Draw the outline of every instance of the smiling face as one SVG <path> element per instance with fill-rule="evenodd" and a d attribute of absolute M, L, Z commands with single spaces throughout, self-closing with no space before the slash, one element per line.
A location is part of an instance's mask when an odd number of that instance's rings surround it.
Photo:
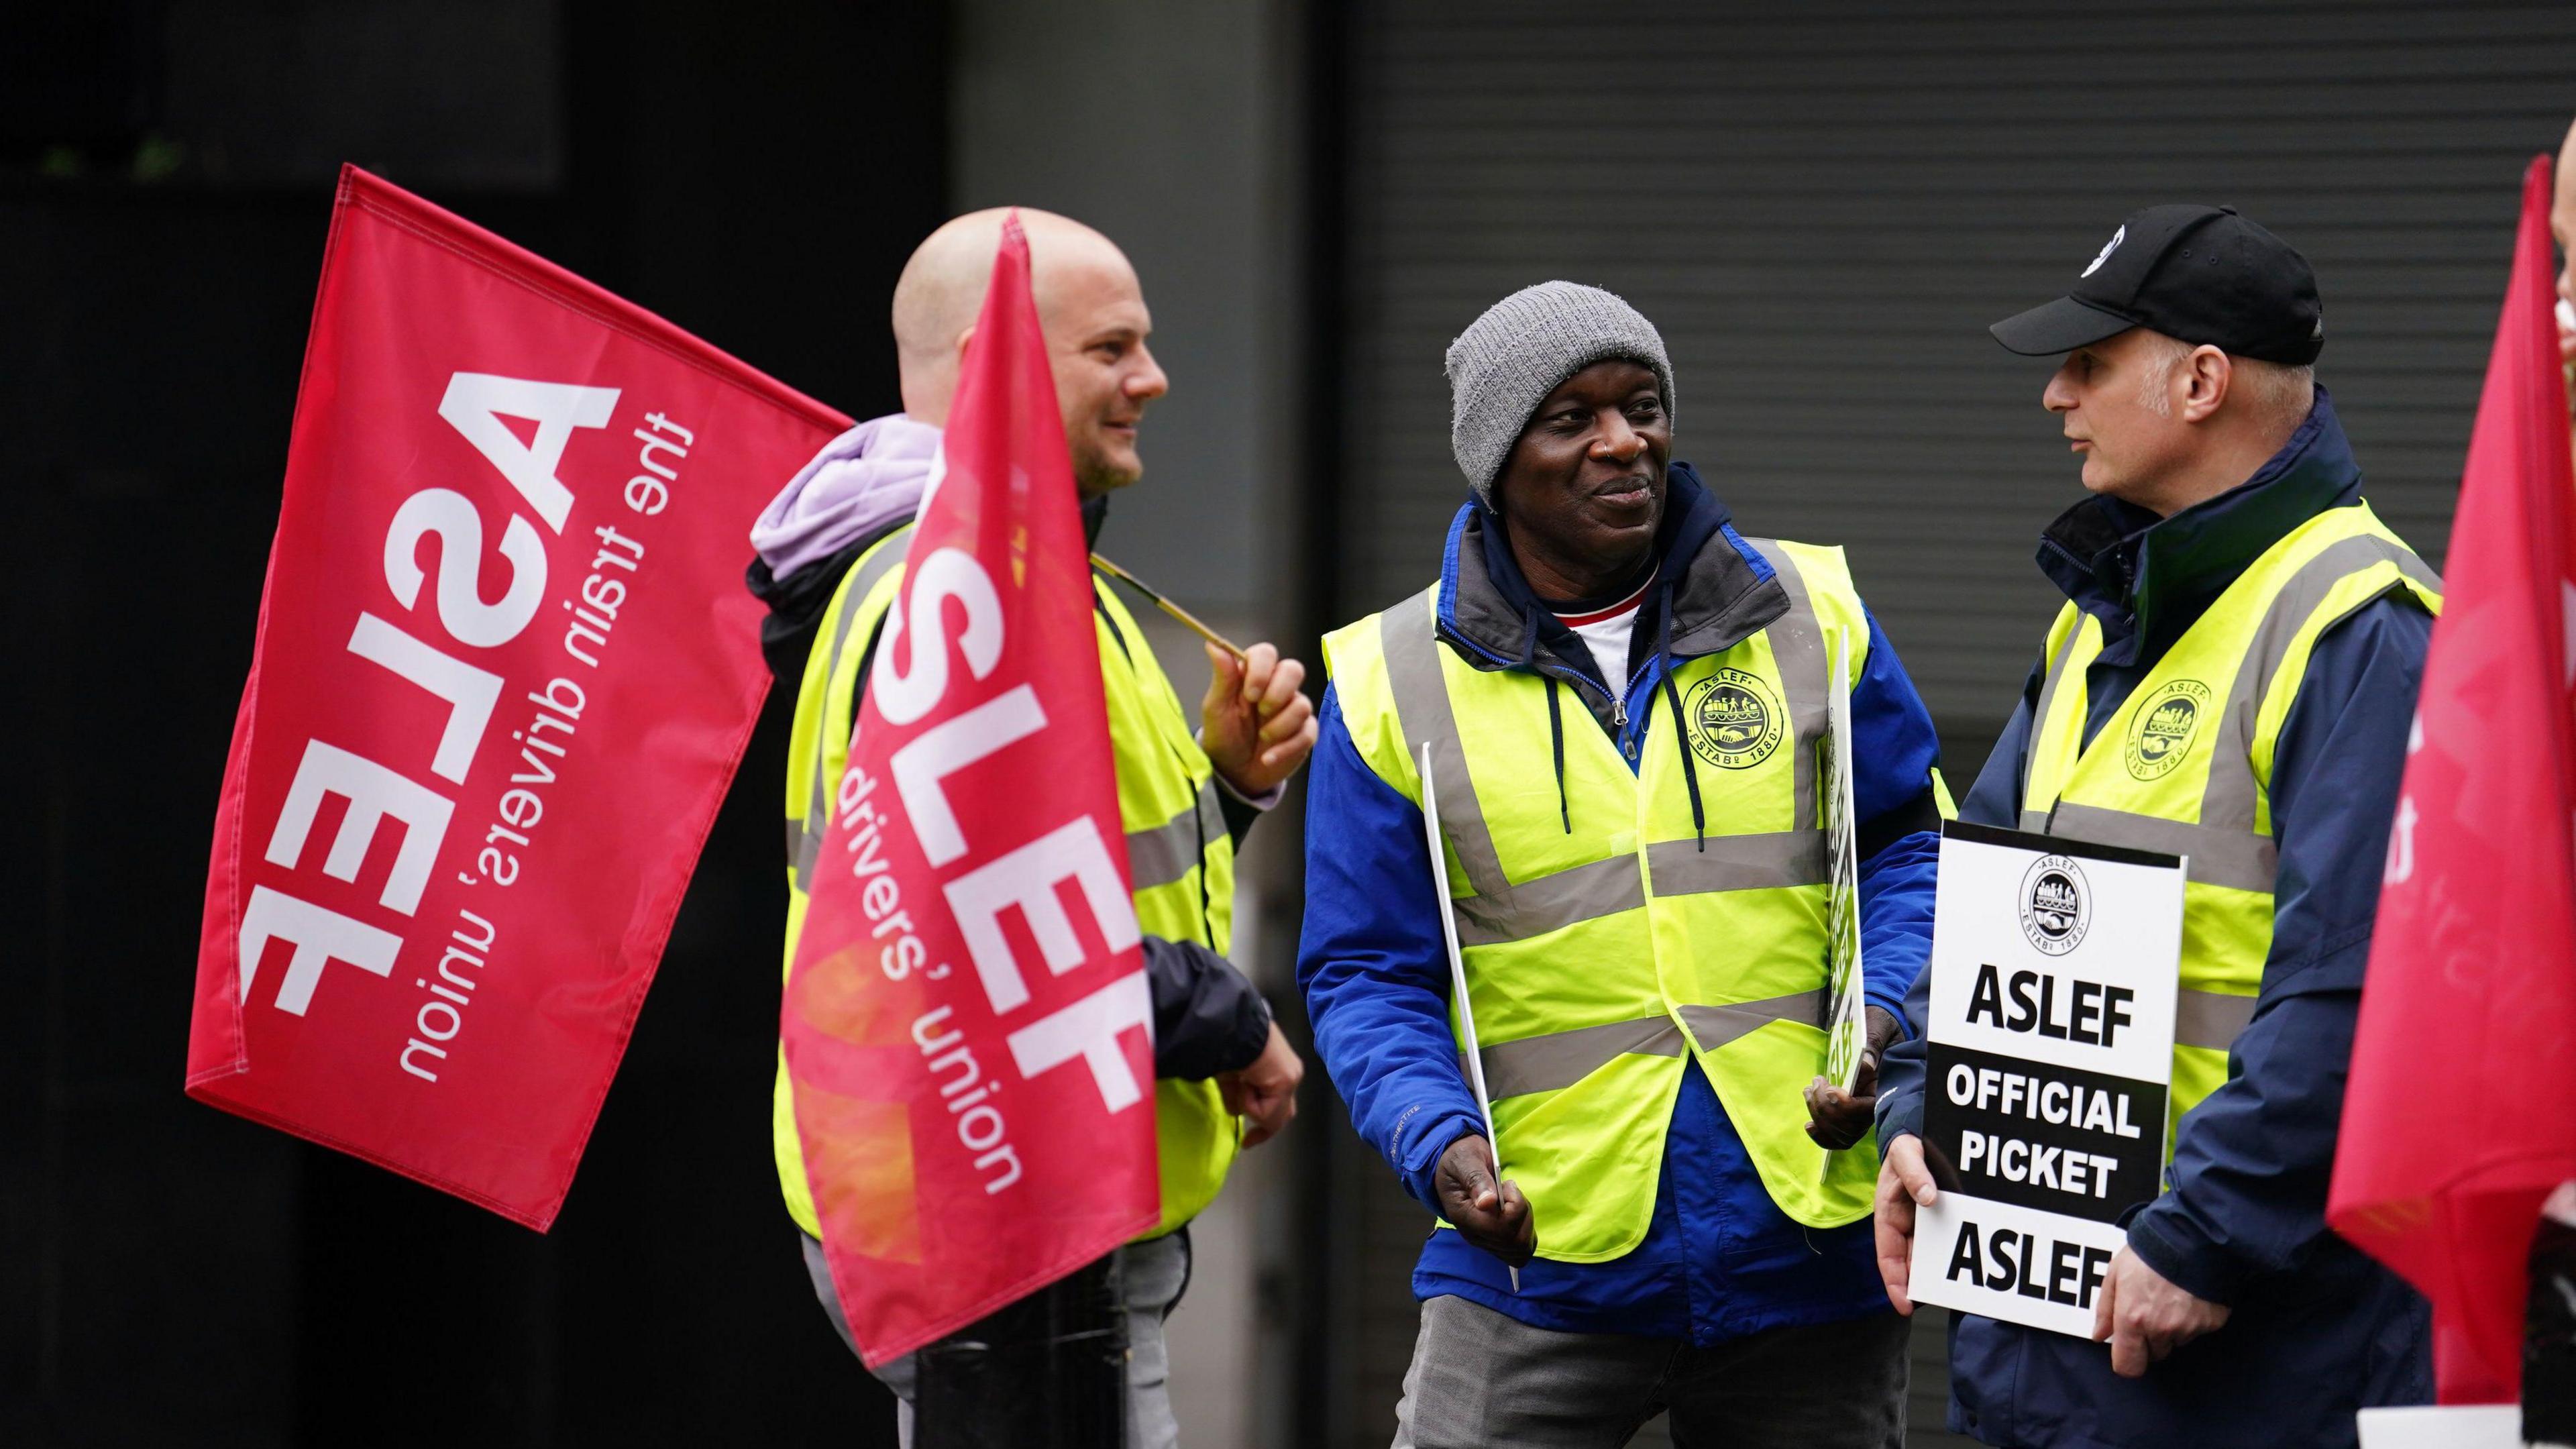
<path fill-rule="evenodd" d="M 1089 226 L 1042 210 L 1018 209 L 1030 247 L 1033 289 L 1079 492 L 1087 498 L 1133 484 L 1143 471 L 1136 440 L 1144 406 L 1168 390 L 1168 380 L 1146 346 L 1152 325 L 1135 271 L 1117 246 Z M 991 275 L 1007 208 L 993 208 L 951 219 L 917 247 L 896 286 L 891 312 L 906 414 L 944 428 Z"/>
<path fill-rule="evenodd" d="M 1593 364 L 1564 380 L 1540 403 L 1518 437 L 1494 483 L 1495 496 L 1517 558 L 1528 580 L 1544 596 L 1559 599 L 1583 598 L 1628 580 L 1648 556 L 1664 509 L 1672 431 L 1653 370 L 1632 360 L 1614 359 Z"/>
<path fill-rule="evenodd" d="M 1168 380 L 1146 345 L 1152 323 L 1133 270 L 1114 249 L 1069 262 L 1050 279 L 1040 298 L 1041 318 L 1077 483 L 1085 498 L 1134 484 L 1143 472 L 1137 432 L 1146 404 L 1168 392 Z"/>

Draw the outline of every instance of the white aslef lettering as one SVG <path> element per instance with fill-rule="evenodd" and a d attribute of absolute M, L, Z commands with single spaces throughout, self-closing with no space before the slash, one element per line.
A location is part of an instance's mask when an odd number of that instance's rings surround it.
<path fill-rule="evenodd" d="M 422 539 L 435 535 L 440 541 L 436 610 L 441 623 L 459 643 L 482 648 L 496 647 L 516 637 L 533 618 L 541 603 L 547 572 L 546 550 L 534 527 L 521 514 L 511 514 L 498 552 L 512 567 L 511 579 L 500 601 L 486 604 L 480 595 L 479 578 L 484 526 L 472 502 L 462 494 L 442 487 L 413 493 L 397 510 L 386 535 L 383 562 L 385 577 L 393 594 L 407 609 L 415 607 L 425 576 L 416 555 Z"/>
<path fill-rule="evenodd" d="M 354 883 L 380 822 L 389 815 L 405 824 L 405 833 L 378 899 L 383 905 L 408 916 L 416 911 L 452 812 L 452 801 L 374 761 L 317 740 L 308 741 L 264 856 L 272 865 L 295 869 L 324 794 L 337 794 L 350 802 L 324 862 L 325 874 Z"/>
<path fill-rule="evenodd" d="M 1064 881 L 1075 882 L 1111 953 L 1123 952 L 1142 940 L 1130 896 L 1091 816 L 1080 817 L 947 883 L 943 891 L 994 1012 L 1004 1015 L 1029 1001 L 1030 994 L 999 924 L 1002 910 L 1019 907 L 1051 973 L 1061 975 L 1084 963 L 1083 947 L 1057 890 Z"/>
<path fill-rule="evenodd" d="M 401 943 L 396 935 L 265 886 L 254 887 L 241 915 L 238 951 L 239 999 L 248 1001 L 263 950 L 272 939 L 288 941 L 295 946 L 275 1001 L 279 1009 L 298 1016 L 305 1014 L 327 961 L 339 960 L 381 977 L 389 976 Z"/>
<path fill-rule="evenodd" d="M 1008 1036 L 1014 1060 L 1023 1077 L 1031 1078 L 1078 1057 L 1086 1063 L 1107 1110 L 1114 1114 L 1135 1105 L 1144 1098 L 1144 1089 L 1119 1042 L 1124 1032 L 1141 1027 L 1151 1039 L 1151 999 L 1143 972 L 1132 972 Z"/>
<path fill-rule="evenodd" d="M 969 847 L 942 784 L 947 777 L 1043 729 L 1048 720 L 1033 687 L 1024 683 L 973 708 L 935 724 L 893 752 L 888 767 L 930 866 L 946 866 L 964 855 Z"/>
<path fill-rule="evenodd" d="M 927 715 L 947 689 L 950 670 L 945 602 L 954 599 L 964 608 L 965 625 L 955 641 L 973 679 L 987 678 L 998 663 L 1005 640 L 1001 604 L 988 574 L 974 556 L 953 546 L 937 550 L 919 563 L 910 581 L 908 607 L 889 611 L 871 688 L 879 714 L 895 726 L 911 725 Z"/>
<path fill-rule="evenodd" d="M 415 638 L 373 614 L 362 612 L 347 647 L 352 653 L 376 663 L 450 705 L 430 767 L 437 775 L 461 784 L 495 708 L 502 683 L 500 675 L 469 665 Z"/>
<path fill-rule="evenodd" d="M 462 371 L 453 374 L 437 411 L 496 468 L 554 533 L 561 534 L 573 498 L 555 474 L 574 429 L 604 427 L 610 420 L 620 390 L 543 382 Z M 533 439 L 523 444 L 501 417 L 516 417 L 536 424 Z"/>

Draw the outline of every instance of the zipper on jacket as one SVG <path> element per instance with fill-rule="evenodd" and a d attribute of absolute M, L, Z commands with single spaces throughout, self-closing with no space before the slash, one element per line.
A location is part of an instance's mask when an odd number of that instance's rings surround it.
<path fill-rule="evenodd" d="M 1638 758 L 1640 739 L 1632 730 L 1633 719 L 1623 696 L 1574 669 L 1566 667 L 1551 670 L 1541 666 L 1533 666 L 1534 671 L 1593 689 L 1603 694 L 1612 709 L 1613 742 L 1634 772 Z M 1631 682 L 1631 690 L 1654 670 L 1652 661 Z"/>
<path fill-rule="evenodd" d="M 1526 668 L 1530 672 L 1544 676 L 1552 675 L 1569 683 L 1598 691 L 1612 707 L 1614 743 L 1634 772 L 1640 742 L 1629 733 L 1632 721 L 1623 696 L 1575 669 L 1561 666 L 1551 669 L 1544 665 L 1533 663 Z M 1435 628 L 1435 636 L 1471 650 L 1507 671 L 1524 667 L 1457 635 L 1443 623 Z M 1642 678 L 1655 667 L 1651 661 L 1638 677 Z"/>

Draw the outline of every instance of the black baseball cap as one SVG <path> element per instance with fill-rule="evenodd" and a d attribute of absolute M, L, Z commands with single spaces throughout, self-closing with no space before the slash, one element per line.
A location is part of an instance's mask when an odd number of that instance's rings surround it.
<path fill-rule="evenodd" d="M 2179 204 L 2150 207 L 2131 214 L 2082 273 L 2069 295 L 1991 325 L 1990 331 L 2009 351 L 2034 356 L 2067 353 L 2137 326 L 2195 345 L 2213 345 L 2230 354 L 2294 366 L 2314 363 L 2323 344 L 2322 310 L 2312 270 L 2302 254 L 2267 229 L 2225 207 Z"/>

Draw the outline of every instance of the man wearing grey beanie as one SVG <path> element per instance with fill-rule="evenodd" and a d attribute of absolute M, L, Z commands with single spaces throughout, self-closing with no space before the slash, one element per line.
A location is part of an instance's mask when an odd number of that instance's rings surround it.
<path fill-rule="evenodd" d="M 1449 348 L 1453 449 L 1471 495 L 1451 524 L 1437 584 L 1326 639 L 1331 674 L 1309 786 L 1307 904 L 1298 968 L 1319 1050 L 1358 1127 L 1438 1221 L 1413 1274 L 1422 1327 L 1398 1412 L 1397 1446 L 1616 1444 L 1667 1410 L 1675 1444 L 1898 1445 L 1903 1437 L 1904 1329 L 1879 1286 L 1868 1223 L 1876 1155 L 1869 1137 L 1876 1057 L 1903 1032 L 1902 998 L 1928 953 L 1938 818 L 1934 726 L 1835 548 L 1749 539 L 1673 447 L 1676 381 L 1660 334 L 1612 293 L 1560 281 L 1523 289 L 1488 309 Z M 1868 1043 L 1851 1092 L 1823 1083 L 1827 919 L 1828 699 L 1849 694 Z M 1445 873 L 1467 999 L 1454 1004 L 1435 867 Z M 1423 769 L 1427 744 L 1439 847 L 1426 847 Z M 1473 1039 L 1492 1130 L 1461 1067 Z"/>

